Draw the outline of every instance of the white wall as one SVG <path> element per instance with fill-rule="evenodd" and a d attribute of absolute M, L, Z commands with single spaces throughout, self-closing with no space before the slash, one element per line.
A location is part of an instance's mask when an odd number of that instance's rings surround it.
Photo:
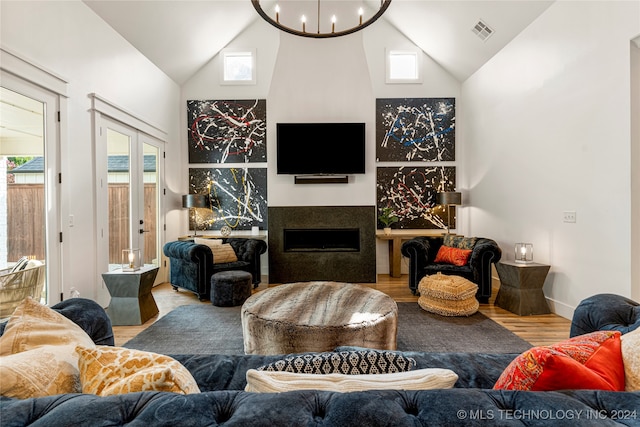
<path fill-rule="evenodd" d="M 68 81 L 68 113 L 65 138 L 61 142 L 65 157 L 61 160 L 63 176 L 62 201 L 62 229 L 65 241 L 63 290 L 65 298 L 69 298 L 69 289 L 75 287 L 83 297 L 95 299 L 104 305 L 108 303 L 108 293 L 99 279 L 101 271 L 97 271 L 95 255 L 96 243 L 96 229 L 94 208 L 93 133 L 89 93 L 95 93 L 167 132 L 167 155 L 166 174 L 168 187 L 176 186 L 182 161 L 178 143 L 179 109 L 179 87 L 80 1 L 4 1 L 0 2 L 1 12 L 1 45 L 27 60 L 40 65 Z M 68 227 L 68 215 L 74 215 L 74 227 Z M 168 233 L 175 234 L 172 223 L 168 223 Z"/>
<path fill-rule="evenodd" d="M 385 48 L 401 49 L 415 46 L 395 29 L 381 20 L 361 32 L 333 39 L 313 39 L 294 36 L 278 31 L 262 20 L 258 20 L 250 28 L 229 44 L 231 48 L 256 48 L 258 77 L 256 86 L 237 86 L 219 85 L 220 57 L 216 57 L 182 86 L 181 115 L 182 128 L 186 130 L 186 101 L 190 99 L 238 99 L 267 98 L 267 186 L 269 206 L 341 206 L 376 205 L 375 119 L 375 98 L 428 97 L 460 97 L 460 83 L 427 56 L 423 55 L 425 78 L 422 84 L 389 85 L 385 83 Z M 276 122 L 317 122 L 366 122 L 367 154 L 365 175 L 351 175 L 349 184 L 329 184 L 295 185 L 292 176 L 276 175 Z M 388 273 L 388 251 L 385 242 L 378 242 L 378 273 Z M 183 190 L 187 190 L 188 164 L 182 176 Z M 184 154 L 187 150 L 187 134 L 183 131 L 181 138 Z M 186 233 L 187 220 L 185 214 L 183 232 Z M 199 164 L 191 167 L 216 167 Z"/>
<path fill-rule="evenodd" d="M 582 298 L 603 291 L 638 296 L 638 282 L 631 286 L 631 234 L 630 40 L 640 34 L 640 10 L 637 2 L 557 2 L 462 86 L 424 54 L 426 75 L 423 85 L 389 85 L 384 82 L 384 48 L 401 48 L 412 44 L 396 30 L 380 21 L 360 33 L 333 40 L 298 39 L 280 32 L 260 20 L 231 43 L 230 47 L 257 47 L 258 84 L 254 86 L 220 86 L 217 56 L 181 89 L 79 1 L 63 2 L 1 1 L 1 45 L 69 80 L 67 136 L 63 143 L 64 160 L 63 214 L 74 214 L 75 224 L 71 229 L 63 217 L 66 249 L 65 290 L 74 287 L 88 298 L 102 297 L 94 256 L 95 240 L 92 128 L 88 94 L 94 92 L 167 131 L 167 241 L 187 231 L 186 213 L 180 208 L 180 196 L 187 190 L 186 99 L 267 99 L 268 143 L 268 196 L 270 205 L 375 204 L 374 109 L 376 97 L 457 97 L 458 186 L 469 203 L 461 211 L 461 233 L 494 237 L 511 260 L 513 243 L 528 240 L 535 245 L 535 259 L 553 266 L 544 288 L 556 312 L 567 316 Z M 280 120 L 343 120 L 363 120 L 368 126 L 368 172 L 347 185 L 295 186 L 292 181 L 274 174 L 275 123 Z M 577 224 L 562 223 L 562 211 L 576 210 Z M 379 272 L 386 271 L 386 248 L 378 247 Z"/>
<path fill-rule="evenodd" d="M 631 181 L 631 216 L 632 220 L 631 229 L 631 263 L 632 267 L 631 278 L 632 287 L 630 297 L 636 301 L 640 301 L 640 35 L 630 43 L 631 62 L 630 66 L 631 72 L 631 169 L 632 176 Z"/>
<path fill-rule="evenodd" d="M 631 210 L 630 176 L 630 40 L 640 33 L 640 6 L 638 2 L 587 1 L 583 2 L 556 2 L 513 41 L 463 84 L 462 93 L 466 123 L 465 136 L 468 164 L 468 187 L 471 193 L 470 234 L 491 236 L 499 242 L 508 260 L 513 258 L 513 243 L 524 241 L 534 243 L 534 261 L 552 265 L 544 287 L 545 294 L 558 314 L 570 317 L 573 309 L 582 299 L 596 293 L 609 292 L 628 296 L 632 293 L 630 247 Z M 576 224 L 563 223 L 563 211 L 577 211 Z"/>

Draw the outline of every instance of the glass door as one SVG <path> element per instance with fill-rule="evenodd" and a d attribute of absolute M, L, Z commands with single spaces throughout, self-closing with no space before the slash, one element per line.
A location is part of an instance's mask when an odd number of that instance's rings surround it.
<path fill-rule="evenodd" d="M 126 249 L 139 249 L 141 258 L 139 264 L 145 266 L 160 266 L 159 242 L 160 204 L 158 186 L 160 174 L 160 164 L 159 159 L 160 145 L 152 138 L 111 119 L 103 118 L 106 137 L 106 153 L 107 191 L 106 198 L 108 217 L 108 271 L 120 268 L 123 262 L 122 251 Z"/>
<path fill-rule="evenodd" d="M 58 166 L 57 122 L 58 100 L 56 95 L 3 72 L 0 90 L 0 281 L 12 281 L 7 286 L 13 288 L 17 286 L 31 289 L 27 293 L 14 291 L 0 292 L 0 318 L 12 302 L 7 299 L 15 298 L 17 303 L 27 295 L 32 295 L 44 303 L 54 303 L 60 301 L 56 297 L 60 291 L 60 244 L 57 236 L 59 232 L 57 184 Z"/>
<path fill-rule="evenodd" d="M 139 243 L 143 249 L 143 265 L 149 265 L 160 266 L 160 246 L 159 229 L 158 224 L 160 224 L 159 205 L 160 204 L 158 187 L 160 166 L 159 157 L 160 148 L 149 141 L 144 141 L 143 137 L 142 147 L 143 157 L 143 177 L 142 181 L 143 185 L 142 206 L 139 211 L 143 214 L 139 222 L 138 233 Z"/>
<path fill-rule="evenodd" d="M 133 179 L 130 168 L 132 141 L 135 135 L 125 128 L 111 124 L 106 129 L 107 139 L 107 169 L 108 175 L 107 179 L 108 221 L 109 264 L 108 271 L 112 271 L 121 267 L 123 249 L 138 248 L 137 243 L 132 241 L 132 214 L 131 210 L 132 204 L 131 184 Z"/>

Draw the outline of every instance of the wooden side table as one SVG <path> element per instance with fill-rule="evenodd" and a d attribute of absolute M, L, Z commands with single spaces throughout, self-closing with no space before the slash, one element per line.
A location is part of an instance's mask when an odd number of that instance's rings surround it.
<path fill-rule="evenodd" d="M 550 310 L 542 289 L 546 277 L 550 268 L 549 265 L 534 263 L 517 263 L 513 261 L 501 261 L 496 264 L 496 269 L 500 279 L 500 288 L 496 298 L 495 305 L 522 316 L 527 315 L 550 314 Z"/>
<path fill-rule="evenodd" d="M 402 242 L 420 236 L 437 236 L 442 235 L 442 231 L 437 231 L 437 233 L 431 233 L 431 234 L 422 232 L 398 230 L 392 230 L 391 234 L 386 234 L 381 230 L 376 231 L 376 238 L 380 240 L 384 240 L 388 241 L 389 253 L 389 273 L 391 277 L 397 278 L 401 277 L 401 263 L 402 257 L 401 250 Z"/>
<path fill-rule="evenodd" d="M 113 326 L 134 325 L 141 325 L 157 314 L 159 310 L 151 292 L 152 287 L 158 271 L 158 267 L 154 266 L 145 266 L 134 272 L 126 272 L 119 269 L 101 274 L 111 296 L 111 300 L 107 311 Z"/>

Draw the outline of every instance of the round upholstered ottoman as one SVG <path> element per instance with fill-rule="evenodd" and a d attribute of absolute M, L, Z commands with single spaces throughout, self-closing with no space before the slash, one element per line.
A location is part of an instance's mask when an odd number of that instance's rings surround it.
<path fill-rule="evenodd" d="M 252 290 L 252 276 L 249 272 L 243 271 L 232 271 L 220 272 L 213 274 L 211 278 L 211 301 L 213 305 L 222 307 L 237 306 L 241 305 L 251 296 Z"/>
<path fill-rule="evenodd" d="M 418 287 L 420 294 L 418 303 L 422 309 L 444 316 L 469 316 L 477 312 L 479 307 L 479 303 L 475 296 L 479 287 L 472 282 L 462 277 L 453 275 L 445 275 L 437 272 L 437 274 L 424 277 L 420 282 Z"/>
<path fill-rule="evenodd" d="M 397 329 L 397 305 L 393 299 L 384 293 L 361 285 L 333 282 L 301 282 L 277 286 L 254 294 L 244 303 L 241 313 L 245 354 L 281 354 L 329 351 L 340 345 L 347 345 L 379 349 L 395 350 Z"/>

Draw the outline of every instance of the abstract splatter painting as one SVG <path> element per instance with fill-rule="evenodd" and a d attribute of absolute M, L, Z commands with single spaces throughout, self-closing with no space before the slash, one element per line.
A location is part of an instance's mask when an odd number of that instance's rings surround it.
<path fill-rule="evenodd" d="M 443 191 L 451 191 L 455 190 L 456 168 L 452 166 L 408 167 L 377 167 L 377 204 L 378 212 L 385 207 L 391 207 L 393 211 L 399 218 L 399 222 L 395 224 L 392 228 L 409 229 L 446 229 L 447 213 L 444 207 L 436 205 L 436 193 Z M 455 210 L 451 206 L 451 228 L 455 228 Z M 383 228 L 382 224 L 378 221 L 378 228 Z"/>
<path fill-rule="evenodd" d="M 266 100 L 187 100 L 189 163 L 233 163 L 266 162 Z"/>
<path fill-rule="evenodd" d="M 266 230 L 267 224 L 267 168 L 189 168 L 189 194 L 210 194 L 213 217 L 206 224 L 206 230 L 217 230 L 226 225 L 236 230 L 248 230 L 254 225 Z"/>
<path fill-rule="evenodd" d="M 455 98 L 400 98 L 396 99 L 376 99 L 376 153 L 377 161 L 455 161 Z"/>

